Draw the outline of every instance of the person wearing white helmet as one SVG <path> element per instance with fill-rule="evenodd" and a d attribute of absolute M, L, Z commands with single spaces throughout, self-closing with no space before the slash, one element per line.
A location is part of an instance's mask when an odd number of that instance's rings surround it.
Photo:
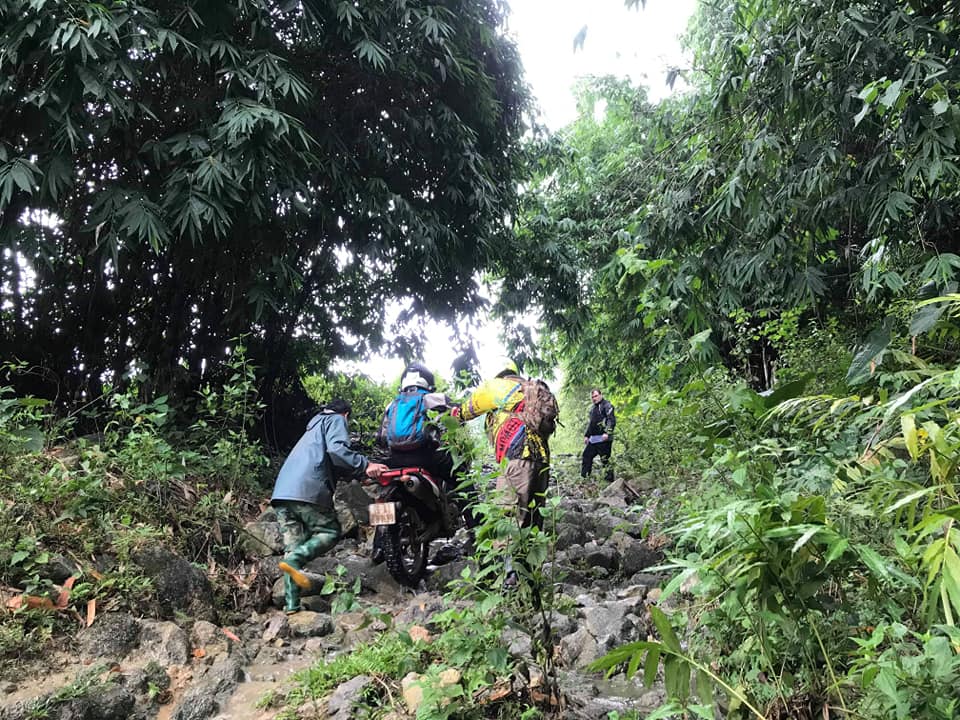
<path fill-rule="evenodd" d="M 452 493 L 457 483 L 456 476 L 460 475 L 464 468 L 456 467 L 449 451 L 441 447 L 441 429 L 429 418 L 429 413 L 441 413 L 455 406 L 454 402 L 443 393 L 435 392 L 435 375 L 421 362 L 413 362 L 406 367 L 400 383 L 399 393 L 386 409 L 376 439 L 378 444 L 388 450 L 384 462 L 389 468 L 418 467 L 423 468 L 444 483 L 448 493 Z M 376 537 L 372 557 L 374 562 L 382 561 L 382 550 Z M 471 513 L 465 512 L 465 518 L 468 528 L 475 524 Z M 461 498 L 461 506 L 468 502 Z"/>

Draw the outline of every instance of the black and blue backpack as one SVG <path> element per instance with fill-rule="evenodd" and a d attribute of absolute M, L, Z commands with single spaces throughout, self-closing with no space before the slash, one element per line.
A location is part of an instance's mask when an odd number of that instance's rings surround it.
<path fill-rule="evenodd" d="M 428 438 L 426 425 L 427 413 L 424 402 L 427 390 L 419 388 L 401 391 L 386 410 L 386 440 L 388 447 L 392 450 L 406 451 L 418 449 L 424 446 Z"/>

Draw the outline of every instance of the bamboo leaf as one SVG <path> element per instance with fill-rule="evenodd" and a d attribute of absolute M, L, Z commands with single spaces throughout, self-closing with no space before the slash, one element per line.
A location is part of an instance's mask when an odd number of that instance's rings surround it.
<path fill-rule="evenodd" d="M 682 651 L 679 640 L 675 633 L 667 616 L 655 605 L 650 605 L 649 610 L 652 618 L 661 636 L 664 645 L 670 652 L 681 655 Z"/>

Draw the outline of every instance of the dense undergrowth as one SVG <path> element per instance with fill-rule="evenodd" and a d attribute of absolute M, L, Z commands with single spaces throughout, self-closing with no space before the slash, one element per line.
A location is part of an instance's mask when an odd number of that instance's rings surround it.
<path fill-rule="evenodd" d="M 667 468 L 661 484 L 669 489 L 675 547 L 669 567 L 675 575 L 662 594 L 668 606 L 683 588 L 682 610 L 657 617 L 661 639 L 623 647 L 599 665 L 628 668 L 652 679 L 662 662 L 670 700 L 664 714 L 706 717 L 816 718 L 831 716 L 874 718 L 949 718 L 960 712 L 960 539 L 955 526 L 960 514 L 955 478 L 960 449 L 960 375 L 952 364 L 927 360 L 915 353 L 916 341 L 895 333 L 880 347 L 866 343 L 857 356 L 821 353 L 822 334 L 792 335 L 796 361 L 771 393 L 758 394 L 724 372 L 691 370 L 680 388 L 660 385 L 621 400 L 632 415 L 623 425 L 626 434 L 647 438 L 636 460 L 624 458 L 636 468 Z"/>
<path fill-rule="evenodd" d="M 221 612 L 235 611 L 263 588 L 246 586 L 240 537 L 242 525 L 256 510 L 263 492 L 260 480 L 269 463 L 260 446 L 250 439 L 250 431 L 260 409 L 255 388 L 255 374 L 240 345 L 228 363 L 228 380 L 220 387 L 205 386 L 192 406 L 174 408 L 165 397 L 149 398 L 136 384 L 123 392 L 107 391 L 99 407 L 83 409 L 101 430 L 96 434 L 72 438 L 71 426 L 76 416 L 56 417 L 47 403 L 33 398 L 14 398 L 6 391 L 0 409 L 0 580 L 8 605 L 0 616 L 0 657 L 6 670 L 49 649 L 51 638 L 91 619 L 96 613 L 119 608 L 148 613 L 154 602 L 154 589 L 132 560 L 138 548 L 161 543 L 205 570 L 215 585 Z"/>
<path fill-rule="evenodd" d="M 618 408 L 616 472 L 644 491 L 661 490 L 658 510 L 675 540 L 667 568 L 674 573 L 652 615 L 659 637 L 619 648 L 597 666 L 664 680 L 670 698 L 660 716 L 811 718 L 832 715 L 869 718 L 949 718 L 960 710 L 960 539 L 955 526 L 960 514 L 955 478 L 960 451 L 960 374 L 940 355 L 918 352 L 908 335 L 893 333 L 882 348 L 867 345 L 853 358 L 829 326 L 817 334 L 796 328 L 777 341 L 787 344 L 774 391 L 760 394 L 736 379 L 735 371 L 703 365 L 694 357 L 664 365 L 648 386 L 607 389 Z M 15 590 L 23 606 L 0 615 L 0 649 L 6 668 L 49 649 L 52 639 L 83 623 L 91 600 L 97 612 L 148 607 L 152 589 L 132 559 L 138 547 L 160 541 L 202 567 L 216 583 L 223 613 L 252 602 L 257 589 L 238 582 L 240 529 L 264 494 L 268 460 L 247 433 L 258 411 L 254 372 L 239 350 L 226 385 L 203 390 L 184 429 L 185 408 L 171 408 L 164 398 L 143 399 L 137 389 L 109 394 L 99 412 L 100 434 L 69 440 L 69 419 L 55 422 L 45 403 L 3 395 L 0 549 L 4 588 Z M 402 628 L 391 628 L 376 641 L 305 671 L 289 694 L 269 699 L 290 714 L 358 673 L 376 678 L 369 699 L 371 717 L 400 699 L 403 679 L 413 672 L 425 696 L 418 718 L 536 717 L 558 699 L 550 617 L 565 601 L 555 595 L 550 527 L 559 502 L 549 501 L 547 532 L 520 528 L 496 502 L 483 503 L 476 570 L 466 571 L 450 590 L 429 644 Z M 334 376 L 312 384 L 350 397 L 366 418 L 357 424 L 359 442 L 373 428 L 387 389 Z M 519 667 L 503 647 L 504 632 L 527 638 L 536 667 Z M 578 481 L 574 458 L 558 458 L 553 498 Z M 457 452 L 472 454 L 479 480 L 483 442 L 450 429 Z M 515 592 L 504 592 L 508 556 L 524 580 Z M 68 598 L 57 607 L 67 574 L 76 576 Z M 576 407 L 564 432 L 579 434 Z M 582 394 L 571 382 L 568 397 Z"/>

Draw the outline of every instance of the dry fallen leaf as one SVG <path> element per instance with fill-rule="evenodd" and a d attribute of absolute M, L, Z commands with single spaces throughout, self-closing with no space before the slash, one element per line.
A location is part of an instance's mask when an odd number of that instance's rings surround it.
<path fill-rule="evenodd" d="M 201 647 L 193 649 L 192 653 L 193 657 L 198 659 L 205 657 L 206 653 L 205 649 Z"/>
<path fill-rule="evenodd" d="M 76 580 L 76 576 L 71 576 L 65 581 L 59 594 L 58 595 L 55 605 L 57 609 L 66 609 L 68 602 L 69 602 L 70 592 Z"/>
<path fill-rule="evenodd" d="M 224 635 L 231 640 L 237 643 L 241 642 L 240 638 L 233 632 L 226 628 L 221 628 Z"/>
<path fill-rule="evenodd" d="M 15 610 L 25 607 L 32 609 L 39 609 L 56 610 L 54 603 L 48 598 L 21 594 L 11 598 L 6 603 L 6 607 Z"/>
<path fill-rule="evenodd" d="M 96 599 L 91 599 L 87 601 L 86 622 L 86 626 L 90 627 L 94 621 L 97 612 L 96 607 Z"/>

